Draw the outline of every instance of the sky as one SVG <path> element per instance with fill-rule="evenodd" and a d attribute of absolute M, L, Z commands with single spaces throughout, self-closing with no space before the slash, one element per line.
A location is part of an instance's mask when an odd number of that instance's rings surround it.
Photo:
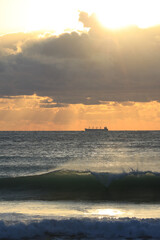
<path fill-rule="evenodd" d="M 80 0 L 67 0 L 0 0 L 0 130 L 6 131 L 15 130 L 82 130 L 86 127 L 102 127 L 106 126 L 111 130 L 160 130 L 160 27 L 159 0 L 146 1 L 130 0 Z"/>

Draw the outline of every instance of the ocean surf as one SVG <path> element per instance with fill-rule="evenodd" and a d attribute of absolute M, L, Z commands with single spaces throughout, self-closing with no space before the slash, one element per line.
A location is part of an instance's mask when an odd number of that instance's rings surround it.
<path fill-rule="evenodd" d="M 87 200 L 131 201 L 148 202 L 160 202 L 160 173 L 148 171 L 144 172 L 137 171 L 133 171 L 126 173 L 105 173 L 103 172 L 99 173 L 88 171 L 83 172 L 79 171 L 56 170 L 51 172 L 38 175 L 25 176 L 21 177 L 16 177 L 0 178 L 0 187 L 1 199 L 12 200 L 22 199 L 27 200 Z"/>

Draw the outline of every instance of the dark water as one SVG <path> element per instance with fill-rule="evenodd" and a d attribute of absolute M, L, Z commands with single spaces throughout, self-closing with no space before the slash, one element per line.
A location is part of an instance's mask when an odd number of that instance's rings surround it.
<path fill-rule="evenodd" d="M 0 239 L 76 239 L 160 239 L 160 223 L 159 225 L 160 214 L 160 131 L 124 131 L 118 132 L 110 131 L 106 133 L 66 132 L 0 132 Z"/>
<path fill-rule="evenodd" d="M 110 131 L 107 133 L 96 134 L 80 132 L 0 132 L 0 177 L 32 175 L 39 173 L 46 173 L 56 169 L 85 171 L 106 172 L 129 172 L 133 170 L 160 172 L 160 132 L 156 131 L 140 132 L 141 131 L 129 132 L 125 131 L 119 132 Z"/>
<path fill-rule="evenodd" d="M 1 199 L 12 200 L 72 200 L 86 200 L 117 201 L 140 202 L 160 202 L 160 173 L 146 172 L 134 172 L 114 174 L 112 173 L 82 172 L 74 171 L 59 171 L 61 170 L 39 175 L 18 177 L 0 178 L 0 187 Z"/>

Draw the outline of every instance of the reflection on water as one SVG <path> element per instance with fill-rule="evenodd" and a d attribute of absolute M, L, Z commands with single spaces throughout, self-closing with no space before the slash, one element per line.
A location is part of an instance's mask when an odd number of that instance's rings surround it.
<path fill-rule="evenodd" d="M 113 209 L 97 209 L 94 213 L 93 211 L 93 215 L 96 214 L 94 215 L 107 216 L 112 216 L 110 217 L 117 216 L 121 217 L 119 216 L 124 214 L 124 212 L 119 210 Z"/>
<path fill-rule="evenodd" d="M 121 218 L 145 218 L 143 219 L 152 218 L 160 218 L 160 204 L 145 204 L 111 203 L 97 202 L 93 203 L 87 202 L 79 202 L 63 201 L 59 202 L 27 201 L 24 202 L 20 201 L 9 202 L 5 201 L 1 201 L 0 208 L 0 219 L 10 221 L 17 221 L 21 220 L 26 221 L 29 219 L 37 220 L 54 218 L 55 219 L 81 218 L 112 218 L 116 219 Z"/>

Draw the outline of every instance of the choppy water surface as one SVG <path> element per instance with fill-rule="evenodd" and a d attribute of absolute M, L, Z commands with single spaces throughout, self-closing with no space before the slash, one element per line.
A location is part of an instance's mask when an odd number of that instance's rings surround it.
<path fill-rule="evenodd" d="M 16 176 L 20 176 L 34 174 L 42 172 L 48 172 L 57 169 L 62 169 L 84 171 L 107 172 L 128 172 L 132 170 L 147 171 L 160 171 L 160 131 L 150 132 L 129 132 L 125 131 L 119 132 L 114 132 L 110 131 L 103 134 L 96 134 L 81 132 L 0 132 L 0 177 Z"/>
<path fill-rule="evenodd" d="M 106 133 L 97 134 L 81 132 L 0 132 L 0 235 L 0 239 L 6 238 L 11 239 L 20 239 L 24 238 L 33 239 L 71 239 L 116 239 L 139 238 L 160 239 L 160 226 L 159 222 L 160 214 L 160 131 L 124 131 L 118 132 L 110 131 Z"/>

